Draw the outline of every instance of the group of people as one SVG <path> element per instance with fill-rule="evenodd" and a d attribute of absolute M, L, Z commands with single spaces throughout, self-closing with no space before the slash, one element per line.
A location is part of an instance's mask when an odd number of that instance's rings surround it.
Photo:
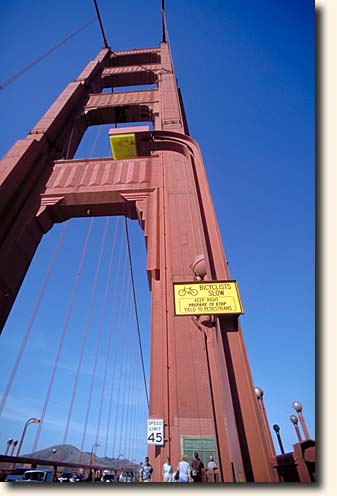
<path fill-rule="evenodd" d="M 188 457 L 184 454 L 181 461 L 180 460 L 174 473 L 169 457 L 167 457 L 162 469 L 163 482 L 178 482 L 182 483 L 195 482 L 202 482 L 202 470 L 204 465 L 197 452 L 195 452 L 191 464 L 188 461 Z M 146 456 L 145 461 L 140 470 L 140 482 L 152 482 L 152 478 L 153 468 L 149 462 L 149 458 Z M 213 469 L 217 467 L 213 456 L 211 455 L 206 469 Z"/>

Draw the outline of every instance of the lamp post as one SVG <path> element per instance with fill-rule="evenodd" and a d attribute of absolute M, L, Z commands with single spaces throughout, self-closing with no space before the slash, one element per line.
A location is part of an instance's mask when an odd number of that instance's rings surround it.
<path fill-rule="evenodd" d="M 54 471 L 54 475 L 53 478 L 54 482 L 57 482 L 58 478 L 57 480 L 57 466 L 55 463 L 53 466 Z M 51 458 L 54 463 L 55 460 L 55 455 L 57 451 L 54 447 L 52 450 L 52 458 Z"/>
<path fill-rule="evenodd" d="M 14 451 L 18 443 L 18 440 L 13 440 L 11 444 L 12 448 L 10 454 L 10 456 L 14 456 Z M 15 469 L 16 468 L 16 464 L 15 463 L 12 465 L 12 469 Z"/>
<path fill-rule="evenodd" d="M 20 440 L 16 456 L 19 456 L 22 446 L 23 442 L 26 432 L 28 425 L 34 423 L 40 423 L 40 419 L 34 417 L 29 419 L 28 419 L 25 424 L 24 427 Z"/>
<path fill-rule="evenodd" d="M 5 457 L 8 453 L 9 449 L 13 442 L 13 440 L 12 438 L 8 438 L 6 444 L 6 449 L 4 455 Z M 0 464 L 0 469 L 5 470 L 8 468 L 8 464 L 6 463 L 2 464 Z"/>
<path fill-rule="evenodd" d="M 14 454 L 15 447 L 17 446 L 18 442 L 18 440 L 14 440 L 13 442 L 12 440 L 12 449 L 10 455 L 11 456 L 15 455 Z"/>
<path fill-rule="evenodd" d="M 13 439 L 12 438 L 8 438 L 6 445 L 6 449 L 4 455 L 6 456 L 8 453 L 10 447 L 13 441 Z"/>
<path fill-rule="evenodd" d="M 280 429 L 279 425 L 275 424 L 274 423 L 273 428 L 276 433 L 280 449 L 281 453 L 283 454 L 285 453 L 284 450 L 280 434 Z"/>
<path fill-rule="evenodd" d="M 291 415 L 290 418 L 290 420 L 293 424 L 298 438 L 299 442 L 302 442 L 302 438 L 298 425 L 298 419 L 296 415 Z"/>
<path fill-rule="evenodd" d="M 303 430 L 304 434 L 306 440 L 310 439 L 310 436 L 303 417 L 302 413 L 302 405 L 300 402 L 296 401 L 295 400 L 292 404 L 292 406 L 297 413 Z"/>
<path fill-rule="evenodd" d="M 261 415 L 265 433 L 266 433 L 267 441 L 269 448 L 271 456 L 275 456 L 275 448 L 273 443 L 271 434 L 269 426 L 265 409 L 263 399 L 264 392 L 263 391 L 260 387 L 255 387 L 254 389 L 258 402 L 259 408 Z"/>
<path fill-rule="evenodd" d="M 122 453 L 120 453 L 117 458 L 117 474 L 119 474 L 119 467 L 120 457 L 124 456 L 124 454 Z"/>
<path fill-rule="evenodd" d="M 92 478 L 92 482 L 96 481 L 94 476 L 92 467 L 93 457 L 94 450 L 96 447 L 100 447 L 100 444 L 96 443 L 95 442 L 92 446 L 90 456 L 90 467 Z"/>

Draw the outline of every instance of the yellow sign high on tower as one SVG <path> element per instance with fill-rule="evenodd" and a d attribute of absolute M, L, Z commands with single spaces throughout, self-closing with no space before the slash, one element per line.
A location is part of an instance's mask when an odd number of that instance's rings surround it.
<path fill-rule="evenodd" d="M 226 281 L 217 281 L 174 283 L 174 293 L 175 315 L 201 315 L 224 314 L 240 314 L 244 313 L 236 282 L 235 280 L 228 280 Z"/>

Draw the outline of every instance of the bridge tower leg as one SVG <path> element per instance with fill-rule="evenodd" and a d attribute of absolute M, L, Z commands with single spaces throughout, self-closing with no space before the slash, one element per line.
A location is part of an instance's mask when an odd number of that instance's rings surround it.
<path fill-rule="evenodd" d="M 191 265 L 198 255 L 205 257 L 208 281 L 229 279 L 226 261 L 200 151 L 197 145 L 189 136 L 180 92 L 177 86 L 168 44 L 164 41 L 158 48 L 117 52 L 104 49 L 64 91 L 25 139 L 19 140 L 2 160 L 0 172 L 0 302 L 1 308 L 0 325 L 2 329 L 39 242 L 53 224 L 70 218 L 90 215 L 124 215 L 139 221 L 143 228 L 147 247 L 147 269 L 152 297 L 150 385 L 150 417 L 165 420 L 165 446 L 150 446 L 149 453 L 156 481 L 161 481 L 161 472 L 166 456 L 170 456 L 174 469 L 184 451 L 190 455 L 195 450 L 205 454 L 214 454 L 219 466 L 221 480 L 227 482 L 273 482 L 274 478 L 267 440 L 259 412 L 241 328 L 236 319 L 216 318 L 212 327 L 194 321 L 190 316 L 174 316 L 173 283 L 193 280 Z M 143 135 L 143 144 L 137 158 L 117 160 L 106 158 L 76 160 L 72 158 L 88 126 L 109 123 L 145 122 L 152 122 L 153 129 Z M 102 93 L 104 87 L 112 88 L 133 85 L 151 85 L 147 90 Z"/>

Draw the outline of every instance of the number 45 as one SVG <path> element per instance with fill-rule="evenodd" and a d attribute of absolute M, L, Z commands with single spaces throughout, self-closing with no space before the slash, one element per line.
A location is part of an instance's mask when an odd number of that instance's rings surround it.
<path fill-rule="evenodd" d="M 153 443 L 161 443 L 163 439 L 162 434 L 159 432 L 154 433 L 153 431 L 148 437 L 148 441 L 151 441 Z"/>

